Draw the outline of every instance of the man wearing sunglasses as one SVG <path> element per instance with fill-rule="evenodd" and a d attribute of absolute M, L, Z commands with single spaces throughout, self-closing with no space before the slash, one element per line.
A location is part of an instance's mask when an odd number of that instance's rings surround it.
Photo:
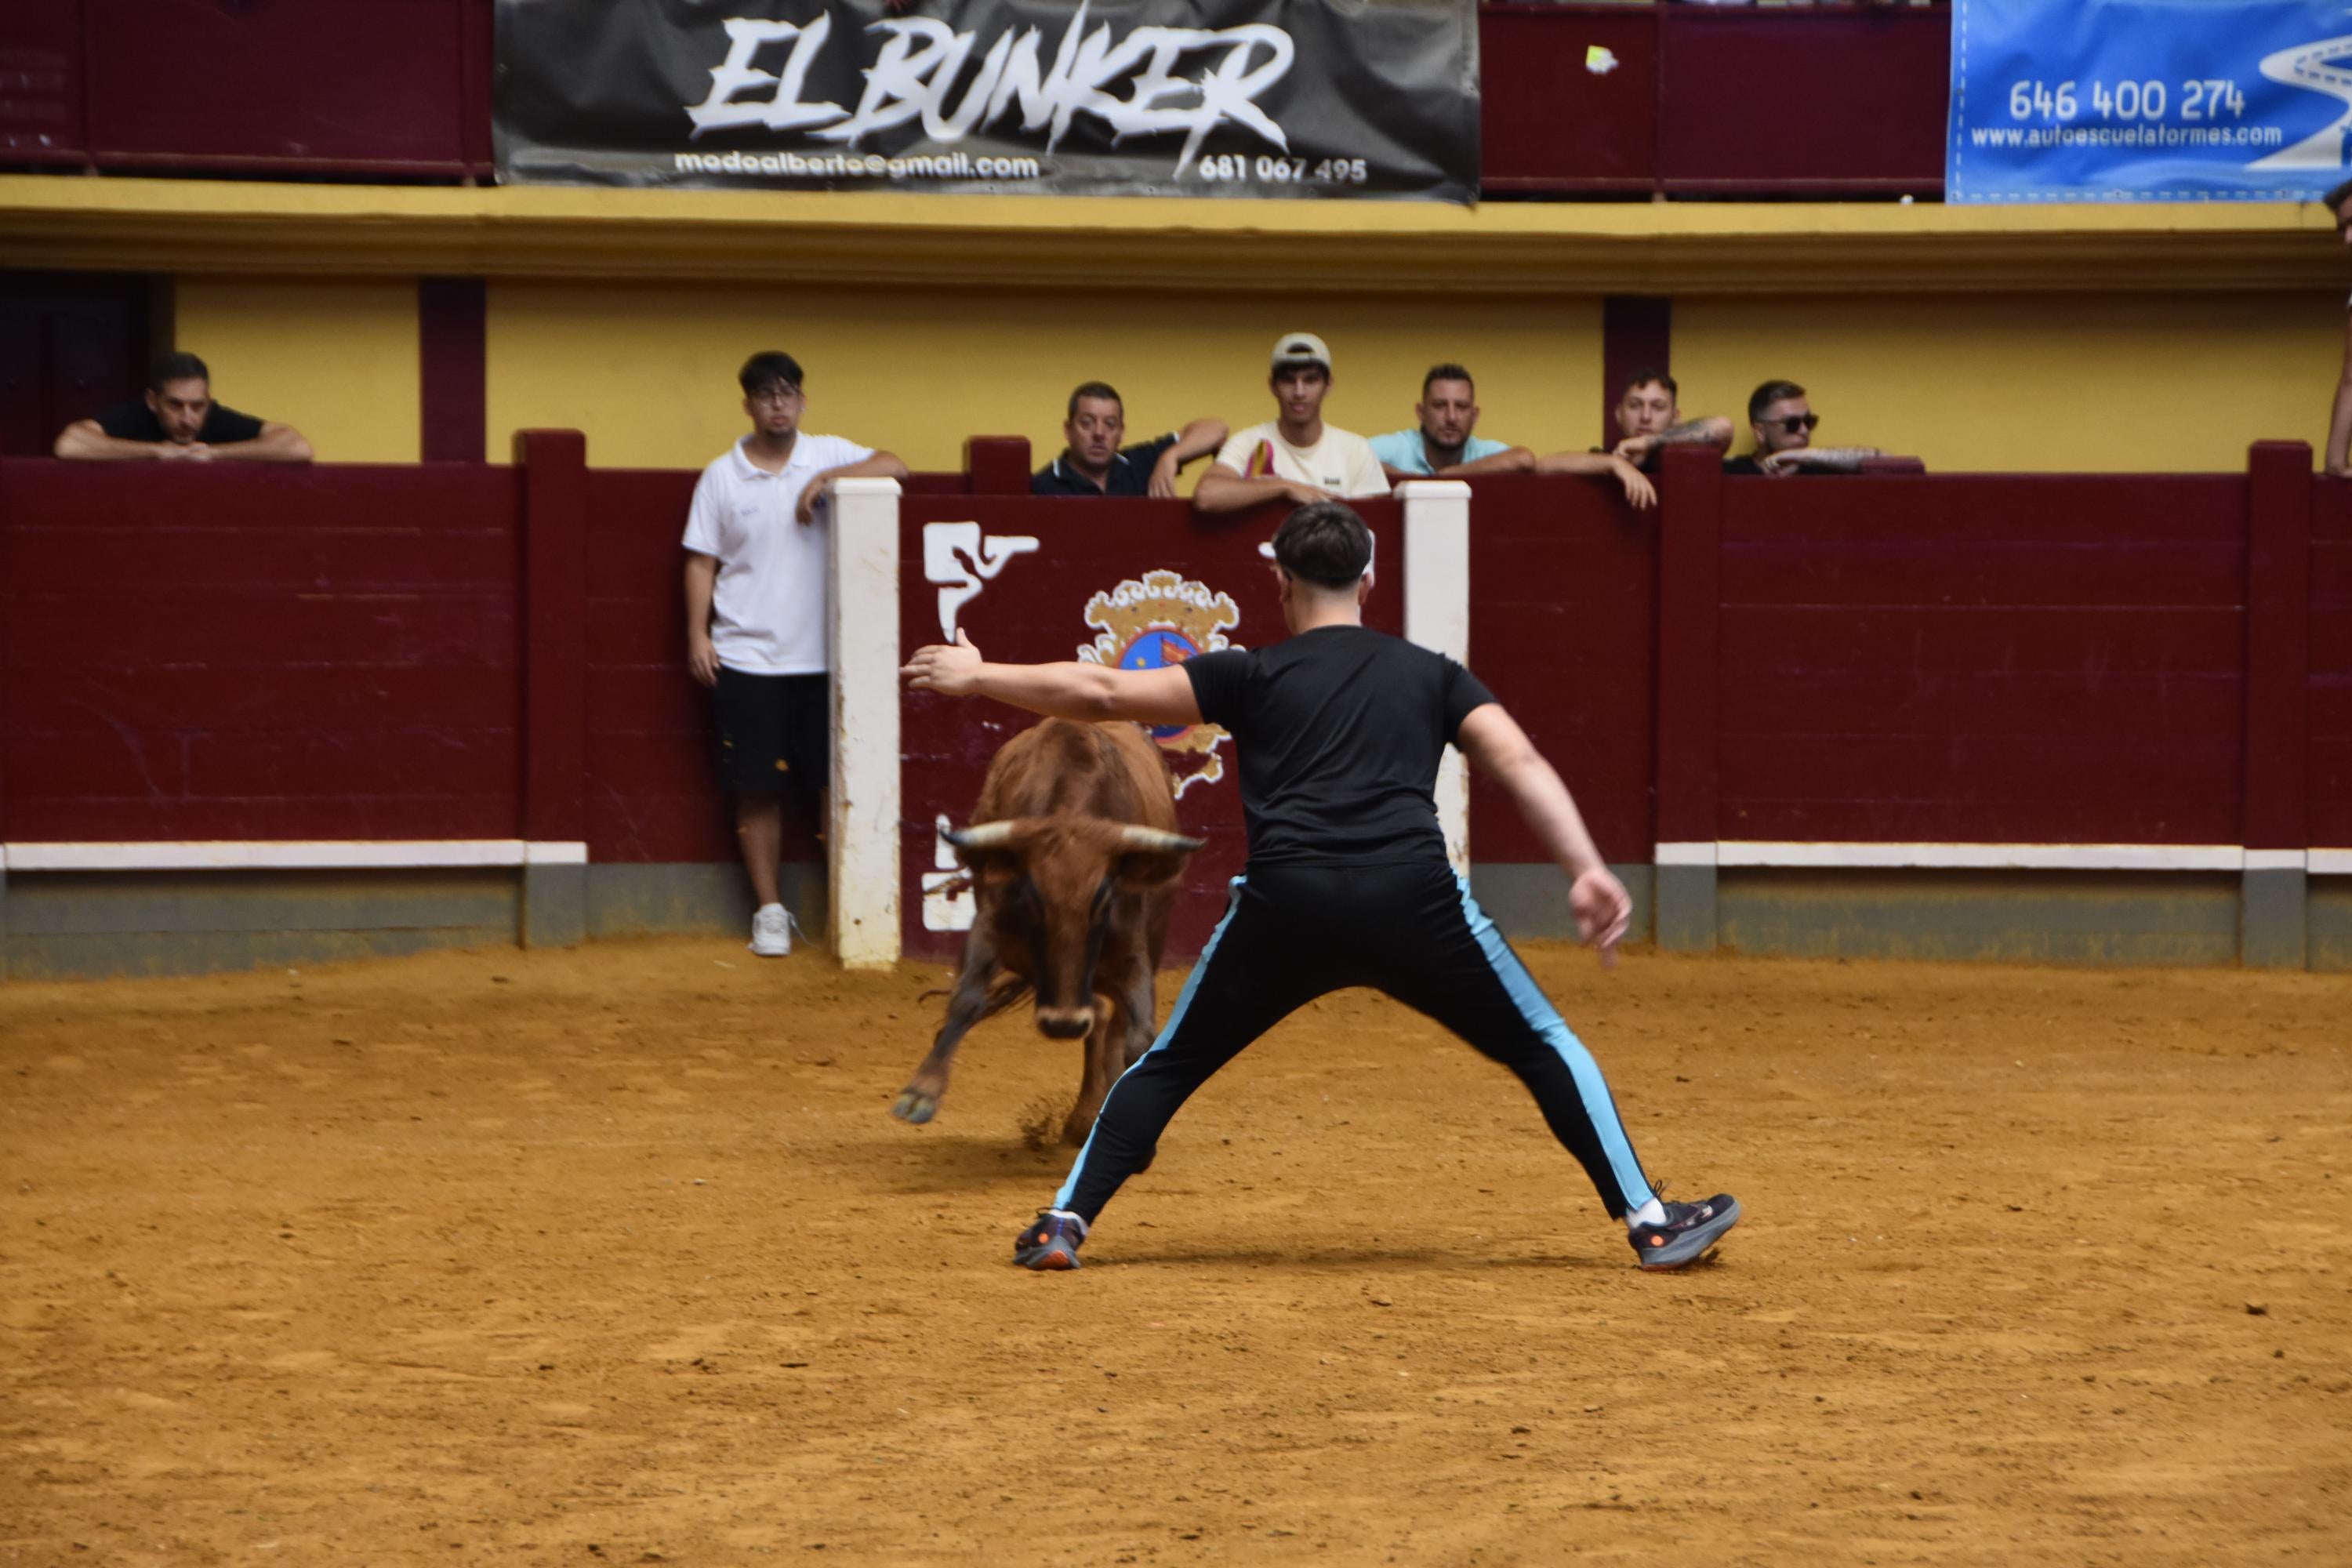
<path fill-rule="evenodd" d="M 1821 417 L 1811 409 L 1805 389 L 1791 381 L 1775 380 L 1759 384 L 1749 399 L 1748 411 L 1756 446 L 1753 453 L 1727 460 L 1722 468 L 1726 474 L 1787 477 L 1794 473 L 1858 473 L 1864 459 L 1884 455 L 1876 448 L 1864 447 L 1824 448 L 1811 447 L 1811 434 Z"/>

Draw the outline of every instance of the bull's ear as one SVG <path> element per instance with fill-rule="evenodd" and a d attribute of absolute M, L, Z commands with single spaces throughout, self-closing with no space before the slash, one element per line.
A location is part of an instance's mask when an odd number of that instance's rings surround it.
<path fill-rule="evenodd" d="M 1204 845 L 1205 840 L 1131 826 L 1124 830 L 1121 847 L 1113 858 L 1115 874 L 1121 885 L 1130 891 L 1147 890 L 1171 883 L 1181 877 L 1192 855 Z"/>

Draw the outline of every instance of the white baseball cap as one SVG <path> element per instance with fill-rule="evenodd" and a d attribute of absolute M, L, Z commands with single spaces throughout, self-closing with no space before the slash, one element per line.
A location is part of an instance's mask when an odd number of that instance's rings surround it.
<path fill-rule="evenodd" d="M 1270 371 L 1277 374 L 1286 368 L 1312 364 L 1320 366 L 1328 374 L 1332 369 L 1332 359 L 1328 346 L 1320 337 L 1311 333 L 1296 332 L 1286 334 L 1277 340 L 1272 353 Z"/>

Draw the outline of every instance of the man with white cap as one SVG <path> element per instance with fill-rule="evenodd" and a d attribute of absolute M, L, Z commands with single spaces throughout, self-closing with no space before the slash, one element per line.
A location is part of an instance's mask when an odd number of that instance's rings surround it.
<path fill-rule="evenodd" d="M 1230 437 L 1198 485 L 1193 500 L 1195 510 L 1206 513 L 1234 512 L 1275 500 L 1304 504 L 1328 500 L 1383 496 L 1390 490 L 1384 469 L 1366 437 L 1325 425 L 1320 411 L 1333 381 L 1330 352 L 1322 339 L 1311 333 L 1292 332 L 1278 339 L 1271 356 L 1269 385 L 1277 402 L 1277 418 L 1240 430 Z"/>

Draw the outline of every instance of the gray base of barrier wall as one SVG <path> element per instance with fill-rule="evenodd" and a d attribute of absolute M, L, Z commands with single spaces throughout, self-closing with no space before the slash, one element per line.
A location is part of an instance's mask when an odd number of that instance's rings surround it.
<path fill-rule="evenodd" d="M 1474 866 L 1470 876 L 1473 894 L 1485 912 L 1511 938 L 1576 940 L 1577 934 L 1568 897 L 1569 882 L 1552 864 L 1503 863 Z M 1627 941 L 1651 941 L 1654 934 L 1654 868 L 1647 865 L 1614 865 L 1611 868 L 1624 882 L 1634 901 L 1634 912 Z"/>
<path fill-rule="evenodd" d="M 596 938 L 676 934 L 747 936 L 752 910 L 747 880 L 739 866 L 673 865 L 553 866 L 476 869 L 39 873 L 0 874 L 0 979 L 18 981 L 167 976 L 404 955 L 437 949 L 510 945 L 564 946 Z M 782 868 L 782 895 L 806 931 L 821 940 L 826 916 L 823 868 L 794 863 Z"/>
<path fill-rule="evenodd" d="M 2242 876 L 2240 953 L 2242 963 L 2251 967 L 2300 970 L 2305 967 L 2308 892 L 2306 873 L 2299 868 L 2247 869 Z"/>
<path fill-rule="evenodd" d="M 744 875 L 736 865 L 657 864 L 395 871 L 253 871 L 181 873 L 0 873 L 0 979 L 21 981 L 176 975 L 402 955 L 439 948 L 531 945 L 663 935 L 747 936 L 752 904 Z M 2352 879 L 2269 870 L 2245 874 L 1913 871 L 1843 872 L 1617 865 L 1636 903 L 1632 940 L 1771 956 L 2028 962 L 2127 965 L 2229 964 L 2352 973 Z M 1474 868 L 1472 888 L 1482 907 L 1513 938 L 1574 939 L 1565 882 L 1549 864 L 1487 864 Z M 827 900 L 822 866 L 784 866 L 782 894 L 807 932 L 822 942 Z"/>

